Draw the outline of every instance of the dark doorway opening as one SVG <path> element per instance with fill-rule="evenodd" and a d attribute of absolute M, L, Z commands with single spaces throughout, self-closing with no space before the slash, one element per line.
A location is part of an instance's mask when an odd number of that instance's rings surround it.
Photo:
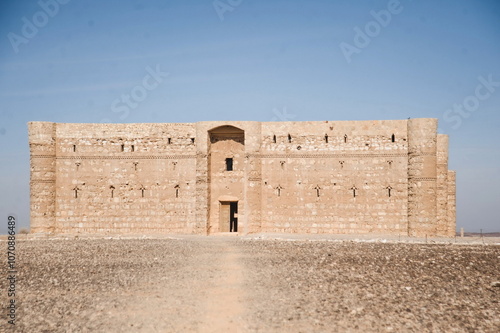
<path fill-rule="evenodd" d="M 238 232 L 238 220 L 237 216 L 238 210 L 238 203 L 236 202 L 230 202 L 230 232 Z"/>

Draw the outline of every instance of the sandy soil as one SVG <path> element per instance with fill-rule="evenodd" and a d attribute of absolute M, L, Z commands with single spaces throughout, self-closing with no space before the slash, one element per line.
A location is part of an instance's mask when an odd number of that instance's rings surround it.
<path fill-rule="evenodd" d="M 17 251 L 18 276 L 16 300 L 18 304 L 17 323 L 12 331 L 3 315 L 1 319 L 0 331 L 33 332 L 496 332 L 500 331 L 500 282 L 500 246 L 476 244 L 414 244 L 379 241 L 330 241 L 315 239 L 264 239 L 260 237 L 192 237 L 173 239 L 52 239 L 18 241 Z M 2 313 L 6 313 L 6 269 L 3 261 L 1 271 Z M 0 241 L 0 247 L 6 247 L 6 242 Z"/>

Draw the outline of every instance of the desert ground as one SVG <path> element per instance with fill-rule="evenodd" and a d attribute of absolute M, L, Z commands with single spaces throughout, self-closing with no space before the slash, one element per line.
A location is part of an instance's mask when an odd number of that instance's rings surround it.
<path fill-rule="evenodd" d="M 421 240 L 417 241 L 353 239 L 344 238 L 330 239 L 256 235 L 243 237 L 223 236 L 183 236 L 168 238 L 94 238 L 17 239 L 17 270 L 16 301 L 18 305 L 16 326 L 8 325 L 5 314 L 1 317 L 0 331 L 31 332 L 500 332 L 500 242 L 465 242 Z M 2 313 L 7 313 L 6 298 L 6 260 L 2 260 L 1 289 Z M 7 247 L 3 239 L 0 246 Z"/>

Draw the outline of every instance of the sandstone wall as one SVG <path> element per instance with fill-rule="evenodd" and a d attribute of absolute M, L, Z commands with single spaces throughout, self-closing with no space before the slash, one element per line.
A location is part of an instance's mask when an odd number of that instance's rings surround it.
<path fill-rule="evenodd" d="M 385 121 L 261 122 L 201 122 L 194 124 L 58 124 L 38 122 L 29 123 L 31 158 L 31 224 L 33 232 L 68 233 L 185 233 L 208 234 L 229 231 L 224 221 L 228 202 L 238 203 L 235 215 L 239 233 L 272 232 L 305 233 L 380 233 L 422 235 L 453 235 L 455 227 L 455 174 L 448 170 L 448 136 L 437 134 L 437 119 L 412 119 Z M 232 170 L 227 170 L 227 159 L 231 159 Z"/>
<path fill-rule="evenodd" d="M 136 124 L 124 125 L 94 124 L 56 124 L 56 190 L 55 203 L 56 207 L 55 232 L 109 233 L 181 233 L 192 232 L 192 227 L 187 224 L 195 218 L 195 181 L 196 165 L 195 132 L 193 124 Z"/>
<path fill-rule="evenodd" d="M 407 226 L 407 134 L 406 121 L 344 121 L 346 122 L 262 123 L 263 142 L 261 159 L 262 163 L 263 186 L 262 231 L 312 233 L 405 233 Z"/>

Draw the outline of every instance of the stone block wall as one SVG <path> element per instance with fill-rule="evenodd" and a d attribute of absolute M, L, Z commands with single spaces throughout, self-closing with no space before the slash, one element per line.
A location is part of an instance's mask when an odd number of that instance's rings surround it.
<path fill-rule="evenodd" d="M 237 213 L 230 215 L 237 219 L 239 233 L 272 232 L 303 233 L 365 233 L 451 236 L 455 228 L 455 173 L 448 170 L 448 136 L 437 134 L 437 119 L 410 119 L 412 120 L 293 122 L 202 122 L 190 124 L 59 124 L 40 122 L 29 123 L 31 162 L 31 232 L 64 233 L 163 234 L 186 233 L 209 234 L 227 231 L 223 208 L 224 203 L 237 203 Z M 227 170 L 227 159 L 231 160 L 233 170 Z"/>
<path fill-rule="evenodd" d="M 262 231 L 310 233 L 406 233 L 407 223 L 407 136 L 406 121 L 327 122 L 291 123 L 263 123 L 262 130 L 264 137 L 262 148 L 263 200 Z"/>

